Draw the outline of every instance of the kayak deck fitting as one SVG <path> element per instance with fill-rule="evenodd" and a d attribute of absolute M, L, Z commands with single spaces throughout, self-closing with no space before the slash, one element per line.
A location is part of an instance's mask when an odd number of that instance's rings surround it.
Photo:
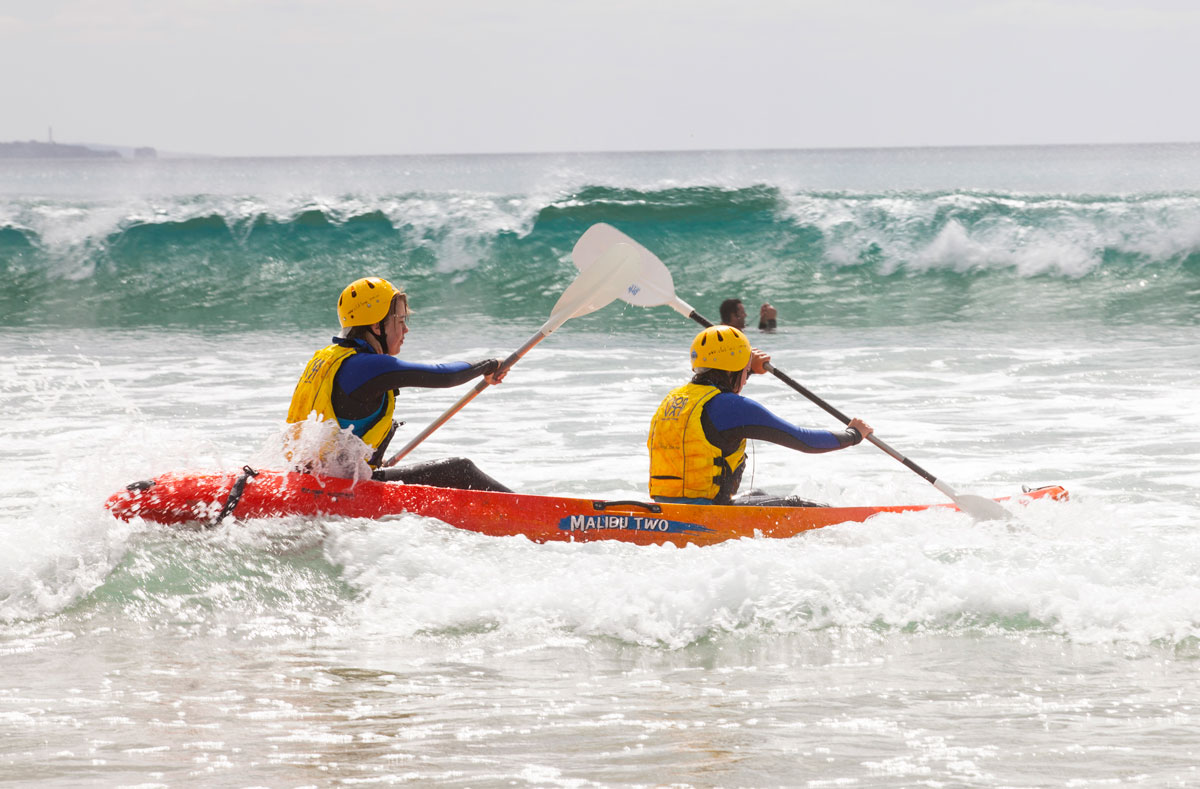
<path fill-rule="evenodd" d="M 639 544 L 705 545 L 745 537 L 787 538 L 808 530 L 846 522 L 863 522 L 875 514 L 958 508 L 953 503 L 912 505 L 830 507 L 718 506 L 578 498 L 443 488 L 366 480 L 360 481 L 290 472 L 256 471 L 246 466 L 241 473 L 203 474 L 171 473 L 133 484 L 109 498 L 105 505 L 116 517 L 126 521 L 138 518 L 164 524 L 195 524 L 211 527 L 227 518 L 250 519 L 289 516 L 371 518 L 407 513 L 434 518 L 455 527 L 493 536 L 524 536 L 535 542 L 614 539 Z M 1011 504 L 1038 499 L 1067 500 L 1067 490 L 1057 485 L 1025 490 L 1021 496 L 996 499 Z"/>

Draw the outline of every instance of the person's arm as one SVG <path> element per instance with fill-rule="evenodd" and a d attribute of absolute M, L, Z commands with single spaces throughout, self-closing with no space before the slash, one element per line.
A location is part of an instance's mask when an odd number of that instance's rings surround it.
<path fill-rule="evenodd" d="M 758 403 L 745 397 L 731 393 L 721 393 L 708 402 L 705 407 L 706 415 L 723 442 L 739 441 L 743 439 L 763 440 L 806 453 L 821 453 L 838 450 L 861 443 L 865 433 L 854 426 L 838 432 L 819 429 L 802 428 L 780 418 Z M 859 420 L 853 420 L 870 434 L 870 428 Z"/>
<path fill-rule="evenodd" d="M 760 309 L 760 318 L 758 328 L 763 331 L 774 331 L 777 327 L 777 311 L 773 306 L 768 303 L 764 303 Z"/>
<path fill-rule="evenodd" d="M 480 376 L 494 374 L 500 365 L 497 359 L 487 359 L 472 363 L 458 362 L 435 364 L 421 364 L 404 361 L 382 354 L 359 354 L 347 359 L 337 373 L 336 384 L 351 398 L 365 402 L 376 402 L 389 390 L 412 387 L 429 388 L 447 388 L 460 385 Z"/>

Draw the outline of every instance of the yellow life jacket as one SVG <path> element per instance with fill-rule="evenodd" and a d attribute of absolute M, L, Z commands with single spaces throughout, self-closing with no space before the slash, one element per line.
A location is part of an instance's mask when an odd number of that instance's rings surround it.
<path fill-rule="evenodd" d="M 705 437 L 701 419 L 704 404 L 721 392 L 718 388 L 707 385 L 689 383 L 670 392 L 660 405 L 652 420 L 647 444 L 650 454 L 650 470 L 649 491 L 652 497 L 717 499 L 724 492 L 726 498 L 734 492 L 731 488 L 737 477 L 735 473 L 744 462 L 746 442 L 742 440 L 735 450 L 726 455 Z"/>
<path fill-rule="evenodd" d="M 337 421 L 337 417 L 333 410 L 332 395 L 335 374 L 345 360 L 359 351 L 355 348 L 334 344 L 317 351 L 307 365 L 295 388 L 287 417 L 288 423 L 304 422 L 314 410 L 320 419 Z M 378 449 L 392 430 L 395 405 L 395 393 L 389 390 L 384 408 L 377 419 L 360 438 L 373 449 Z"/>

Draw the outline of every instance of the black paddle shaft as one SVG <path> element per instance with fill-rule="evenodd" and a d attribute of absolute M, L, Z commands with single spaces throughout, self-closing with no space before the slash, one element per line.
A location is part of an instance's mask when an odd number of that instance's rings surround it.
<path fill-rule="evenodd" d="M 838 409 L 772 365 L 767 365 L 770 372 L 778 379 L 808 399 L 844 424 L 849 425 L 851 419 Z M 937 478 L 872 434 L 866 438 L 871 442 L 914 472 L 932 484 L 937 484 Z M 714 325 L 702 315 L 693 310 L 688 317 L 706 328 Z"/>

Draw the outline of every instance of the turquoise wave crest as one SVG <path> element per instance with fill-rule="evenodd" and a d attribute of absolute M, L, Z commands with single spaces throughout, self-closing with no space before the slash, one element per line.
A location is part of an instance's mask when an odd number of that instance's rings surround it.
<path fill-rule="evenodd" d="M 476 193 L 417 193 L 289 203 L 249 197 L 176 196 L 156 205 L 8 200 L 0 212 L 0 326 L 19 326 L 55 322 L 68 326 L 242 328 L 266 323 L 309 327 L 329 325 L 331 302 L 345 282 L 369 273 L 401 280 L 429 320 L 484 316 L 503 321 L 542 317 L 575 273 L 568 256 L 575 239 L 595 221 L 614 224 L 656 252 L 671 269 L 679 295 L 714 316 L 718 301 L 733 294 L 752 304 L 769 300 L 795 321 L 846 326 L 1099 316 L 1110 321 L 1200 322 L 1200 194 L 1065 196 L 960 191 L 883 193 L 791 192 L 770 184 L 739 188 L 693 186 L 650 190 L 593 185 L 550 198 Z M 604 326 L 633 330 L 645 316 L 612 317 Z"/>

